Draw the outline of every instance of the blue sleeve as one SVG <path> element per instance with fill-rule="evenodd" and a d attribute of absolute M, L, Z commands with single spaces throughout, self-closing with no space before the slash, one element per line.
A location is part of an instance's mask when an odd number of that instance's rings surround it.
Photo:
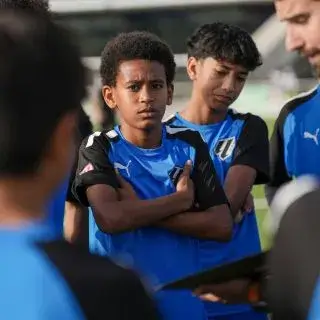
<path fill-rule="evenodd" d="M 58 236 L 62 236 L 63 234 L 63 225 L 65 206 L 66 195 L 68 187 L 68 180 L 65 180 L 64 182 L 59 188 L 48 203 L 46 220 L 45 221 L 50 227 L 54 233 L 54 234 Z"/>
<path fill-rule="evenodd" d="M 288 173 L 287 169 L 285 149 L 286 137 L 288 134 L 287 130 L 284 130 L 285 126 L 288 116 L 289 112 L 285 106 L 281 111 L 279 116 L 275 123 L 274 130 L 271 137 L 270 144 L 270 179 L 269 186 L 278 187 L 287 182 L 291 180 L 291 178 Z"/>
<path fill-rule="evenodd" d="M 69 288 L 64 280 L 46 257 L 37 250 L 26 245 L 19 246 L 8 244 L 7 249 L 2 247 L 2 256 L 6 256 L 6 263 L 1 265 L 0 281 L 1 285 L 0 294 L 0 319 L 22 320 L 80 320 L 84 319 L 81 309 Z M 6 250 L 11 252 L 5 252 Z"/>
<path fill-rule="evenodd" d="M 311 305 L 308 316 L 307 320 L 315 320 L 320 319 L 320 282 L 319 279 L 315 287 L 314 293 L 312 298 Z"/>

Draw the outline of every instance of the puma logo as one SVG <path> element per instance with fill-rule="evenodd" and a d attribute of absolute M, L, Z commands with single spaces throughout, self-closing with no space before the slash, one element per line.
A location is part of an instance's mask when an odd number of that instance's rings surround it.
<path fill-rule="evenodd" d="M 127 171 L 126 172 L 128 177 L 130 177 L 129 167 L 132 161 L 130 160 L 127 164 L 126 166 L 122 165 L 121 163 L 115 162 L 114 164 L 114 168 L 117 170 L 118 169 Z"/>
<path fill-rule="evenodd" d="M 319 145 L 318 138 L 319 131 L 320 129 L 318 128 L 317 127 L 315 134 L 311 134 L 310 132 L 305 131 L 304 134 L 304 138 L 307 139 L 311 139 L 316 143 L 314 144 Z"/>

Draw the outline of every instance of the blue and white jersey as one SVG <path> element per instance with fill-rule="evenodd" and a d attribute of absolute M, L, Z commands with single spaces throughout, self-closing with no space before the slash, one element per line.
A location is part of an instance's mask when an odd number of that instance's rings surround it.
<path fill-rule="evenodd" d="M 141 149 L 125 140 L 118 126 L 108 132 L 98 132 L 85 139 L 80 149 L 78 170 L 75 182 L 75 192 L 82 204 L 89 205 L 85 190 L 90 186 L 97 184 L 106 184 L 116 189 L 119 187 L 115 172 L 115 169 L 132 185 L 140 199 L 153 199 L 174 193 L 176 189 L 176 184 L 187 160 L 192 160 L 193 166 L 191 178 L 195 187 L 195 200 L 198 205 L 198 210 L 205 210 L 211 207 L 227 203 L 225 195 L 216 175 L 207 147 L 198 133 L 189 129 L 163 126 L 161 146 L 154 149 Z M 200 264 L 199 255 L 199 243 L 197 239 L 152 226 L 141 228 L 128 232 L 113 235 L 104 233 L 99 227 L 95 220 L 91 216 L 90 239 L 91 251 L 116 258 L 130 257 L 134 268 L 138 270 L 142 275 L 149 277 L 154 285 L 172 281 L 199 271 Z M 178 292 L 161 292 L 156 295 L 160 311 L 165 319 L 188 319 L 192 320 L 206 319 L 203 304 L 188 291 Z"/>
<path fill-rule="evenodd" d="M 255 184 L 262 184 L 268 182 L 269 170 L 269 152 L 268 131 L 265 123 L 260 117 L 250 114 L 241 114 L 229 109 L 227 115 L 223 121 L 214 124 L 204 125 L 198 125 L 190 122 L 184 119 L 177 113 L 165 121 L 166 125 L 184 127 L 199 132 L 209 148 L 210 155 L 214 163 L 215 169 L 219 177 L 221 184 L 223 185 L 229 169 L 233 166 L 238 165 L 245 165 L 255 169 L 257 173 Z M 251 214 L 246 214 L 241 222 L 234 225 L 233 238 L 231 242 L 227 243 L 221 243 L 214 241 L 200 241 L 199 244 L 201 252 L 201 264 L 203 269 L 205 269 L 232 261 L 250 255 L 255 254 L 261 251 L 261 247 L 258 226 L 254 210 Z M 226 305 L 219 303 L 206 303 L 206 308 L 209 316 L 236 313 L 250 309 L 249 305 Z"/>

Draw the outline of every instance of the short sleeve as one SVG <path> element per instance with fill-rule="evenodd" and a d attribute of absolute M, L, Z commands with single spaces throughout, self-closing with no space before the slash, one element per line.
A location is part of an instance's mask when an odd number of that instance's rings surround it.
<path fill-rule="evenodd" d="M 78 162 L 77 169 L 72 189 L 75 196 L 82 204 L 88 206 L 89 204 L 86 195 L 87 188 L 93 185 L 100 184 L 105 184 L 115 188 L 117 188 L 118 184 L 115 172 L 113 167 L 109 160 L 108 154 L 110 147 L 110 143 L 109 141 L 103 132 L 95 132 L 87 138 L 83 140 L 79 150 Z"/>
<path fill-rule="evenodd" d="M 80 139 L 77 139 L 80 146 L 81 141 L 91 134 L 92 132 L 92 125 L 89 118 L 85 112 L 84 113 L 83 108 L 80 108 L 79 113 L 78 137 Z M 74 163 L 71 170 L 68 188 L 66 198 L 67 201 L 72 202 L 77 202 L 77 200 L 74 195 L 72 191 L 72 188 L 74 180 L 76 175 L 77 165 L 77 155 L 76 155 Z"/>
<path fill-rule="evenodd" d="M 283 130 L 284 124 L 288 114 L 289 113 L 285 105 L 276 121 L 270 142 L 270 179 L 269 186 L 274 187 L 278 187 L 287 182 L 291 180 L 291 178 L 288 174 L 286 167 L 285 160 L 284 141 Z"/>
<path fill-rule="evenodd" d="M 211 158 L 209 152 L 207 145 L 202 139 L 198 132 L 197 142 L 195 147 L 196 151 L 193 173 L 192 174 L 192 179 L 194 183 L 195 189 L 195 195 L 196 201 L 198 205 L 200 210 L 205 210 L 211 207 L 224 204 L 228 204 L 226 196 L 220 183 Z"/>
<path fill-rule="evenodd" d="M 245 122 L 243 129 L 237 142 L 232 163 L 231 166 L 238 165 L 245 165 L 255 169 L 257 173 L 256 177 L 255 184 L 263 184 L 269 182 L 269 149 L 268 130 L 265 122 L 259 117 L 254 115 L 250 115 Z"/>

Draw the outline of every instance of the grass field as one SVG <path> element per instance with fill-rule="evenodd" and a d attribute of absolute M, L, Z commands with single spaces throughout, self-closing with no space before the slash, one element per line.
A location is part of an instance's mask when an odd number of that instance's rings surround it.
<path fill-rule="evenodd" d="M 253 194 L 255 201 L 256 210 L 258 221 L 262 246 L 264 249 L 268 248 L 270 244 L 270 240 L 268 238 L 267 234 L 264 233 L 263 228 L 262 226 L 265 220 L 268 213 L 268 207 L 265 199 L 264 192 L 264 186 L 262 185 L 258 185 L 260 186 L 255 186 L 253 190 Z M 275 120 L 273 119 L 265 119 L 266 122 L 268 126 L 269 136 L 269 138 L 272 133 Z"/>

